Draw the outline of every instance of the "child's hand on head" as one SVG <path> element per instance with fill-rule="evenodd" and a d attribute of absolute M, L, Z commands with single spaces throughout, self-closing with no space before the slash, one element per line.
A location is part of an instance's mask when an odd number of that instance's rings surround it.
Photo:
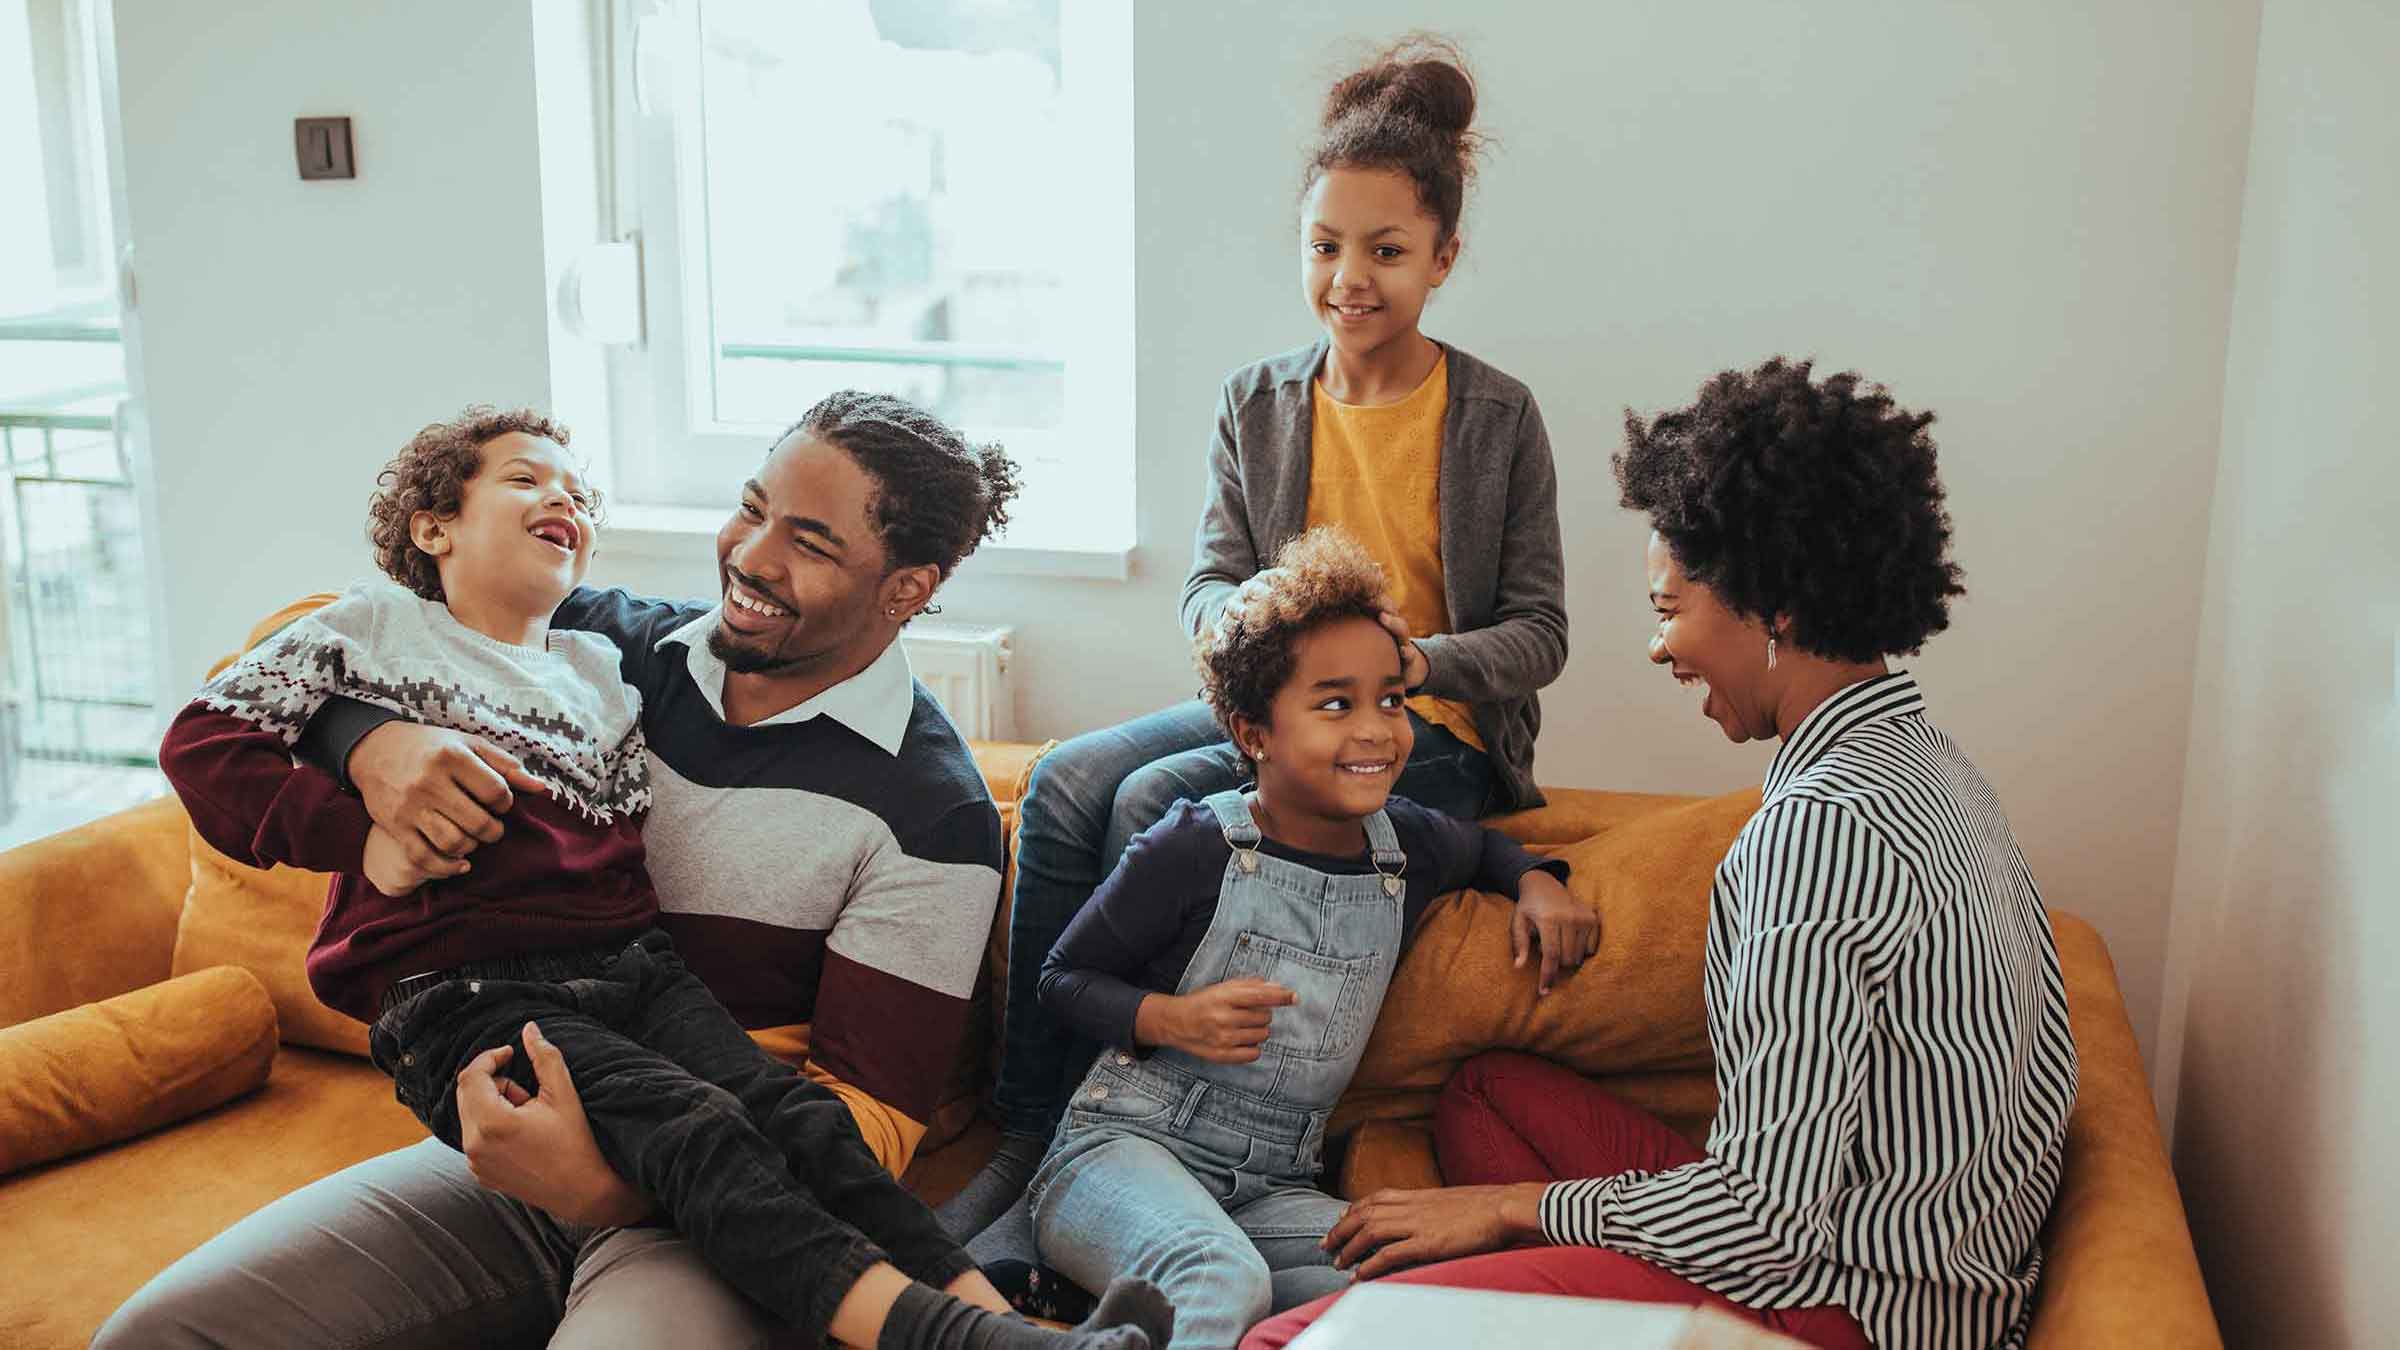
<path fill-rule="evenodd" d="M 1537 945 L 1540 955 L 1538 994 L 1545 996 L 1552 990 L 1562 969 L 1570 975 L 1597 949 L 1601 929 L 1597 912 L 1574 898 L 1552 874 L 1537 870 L 1525 873 L 1519 880 L 1519 897 L 1510 928 L 1514 967 L 1523 970 Z"/>
<path fill-rule="evenodd" d="M 1148 995 L 1136 1013 L 1136 1040 L 1176 1048 L 1213 1063 L 1237 1064 L 1257 1061 L 1270 1032 L 1272 1008 L 1297 1004 L 1297 995 L 1288 988 L 1254 977 L 1241 977 L 1213 984 L 1188 995 Z"/>

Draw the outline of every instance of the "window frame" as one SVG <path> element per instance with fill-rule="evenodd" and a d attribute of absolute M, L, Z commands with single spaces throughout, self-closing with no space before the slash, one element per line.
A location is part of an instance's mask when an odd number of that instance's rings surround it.
<path fill-rule="evenodd" d="M 612 541 L 644 555 L 688 548 L 691 534 L 719 526 L 741 467 L 759 458 L 785 424 L 723 422 L 714 416 L 715 351 L 702 164 L 703 115 L 699 104 L 701 0 L 598 0 L 607 8 L 607 87 L 596 102 L 605 126 L 602 185 L 611 237 L 639 242 L 642 339 L 608 350 L 612 453 Z M 970 564 L 1013 573 L 1125 579 L 1134 542 L 1131 15 L 1121 0 L 1059 0 L 1065 67 L 1099 74 L 1067 88 L 1070 153 L 1095 167 L 1077 211 L 1093 242 L 1075 255 L 1090 262 L 1067 281 L 1077 313 L 1097 320 L 1075 325 L 1065 352 L 1067 409 L 1064 426 L 1033 432 L 962 426 L 971 440 L 998 439 L 1017 455 L 1024 489 L 1007 532 L 977 552 Z M 693 484 L 723 477 L 726 504 L 705 504 Z"/>

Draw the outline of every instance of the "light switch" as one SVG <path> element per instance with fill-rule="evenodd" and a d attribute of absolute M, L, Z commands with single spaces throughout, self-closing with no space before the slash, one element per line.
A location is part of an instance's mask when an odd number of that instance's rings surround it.
<path fill-rule="evenodd" d="M 351 179 L 356 177 L 349 117 L 344 117 L 295 118 L 295 144 L 300 178 L 304 180 Z"/>

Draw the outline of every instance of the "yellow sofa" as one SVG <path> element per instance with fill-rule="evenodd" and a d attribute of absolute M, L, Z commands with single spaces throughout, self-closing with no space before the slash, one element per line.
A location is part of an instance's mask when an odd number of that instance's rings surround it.
<path fill-rule="evenodd" d="M 1465 894 L 1436 907 L 1402 971 L 1340 1120 L 1339 1184 L 1353 1196 L 1378 1186 L 1438 1184 L 1428 1125 L 1433 1096 L 1454 1062 L 1484 1047 L 1532 1048 L 1594 1074 L 1697 1139 L 1713 1107 L 1697 963 L 1709 869 L 1755 801 L 1755 793 L 1710 800 L 1555 790 L 1551 807 L 1496 822 L 1534 847 L 1574 859 L 1578 892 L 1603 911 L 1604 955 L 1538 1005 L 1523 975 L 1505 970 L 1504 901 Z M 291 923 L 244 922 L 210 940 L 276 993 L 283 1040 L 259 1089 L 215 1109 L 119 1143 L 0 1177 L 0 1345 L 36 1350 L 83 1345 L 110 1310 L 153 1274 L 242 1215 L 308 1181 L 421 1135 L 380 1074 L 352 1052 L 356 1026 L 292 1003 L 311 909 Z M 2083 1072 L 2062 1191 L 2047 1232 L 2050 1263 L 2033 1333 L 2036 1347 L 2220 1344 L 2110 961 L 2090 926 L 2062 914 L 2055 920 Z M 205 958 L 206 925 L 186 909 L 187 892 L 233 865 L 198 846 L 178 805 L 168 798 L 0 855 L 0 1030 L 149 987 Z M 908 1177 L 929 1198 L 948 1194 L 989 1153 L 990 1127 L 970 1123 L 977 1084 L 988 1079 L 994 1012 L 985 996 L 955 1092 Z M 1015 804 L 1038 747 L 988 744 L 976 750 L 1013 834 Z M 314 882 L 285 873 L 282 895 L 306 894 Z M 989 974 L 1000 974 L 1005 952 L 995 940 Z"/>

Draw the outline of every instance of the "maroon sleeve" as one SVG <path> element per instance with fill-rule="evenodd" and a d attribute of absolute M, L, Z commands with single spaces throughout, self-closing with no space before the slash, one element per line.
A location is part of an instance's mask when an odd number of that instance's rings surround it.
<path fill-rule="evenodd" d="M 321 872 L 359 872 L 371 821 L 361 801 L 343 792 L 331 775 L 312 766 L 295 764 L 281 737 L 234 716 L 194 702 L 173 720 L 160 747 L 159 762 L 203 839 L 235 861 L 261 868 L 279 863 Z"/>

